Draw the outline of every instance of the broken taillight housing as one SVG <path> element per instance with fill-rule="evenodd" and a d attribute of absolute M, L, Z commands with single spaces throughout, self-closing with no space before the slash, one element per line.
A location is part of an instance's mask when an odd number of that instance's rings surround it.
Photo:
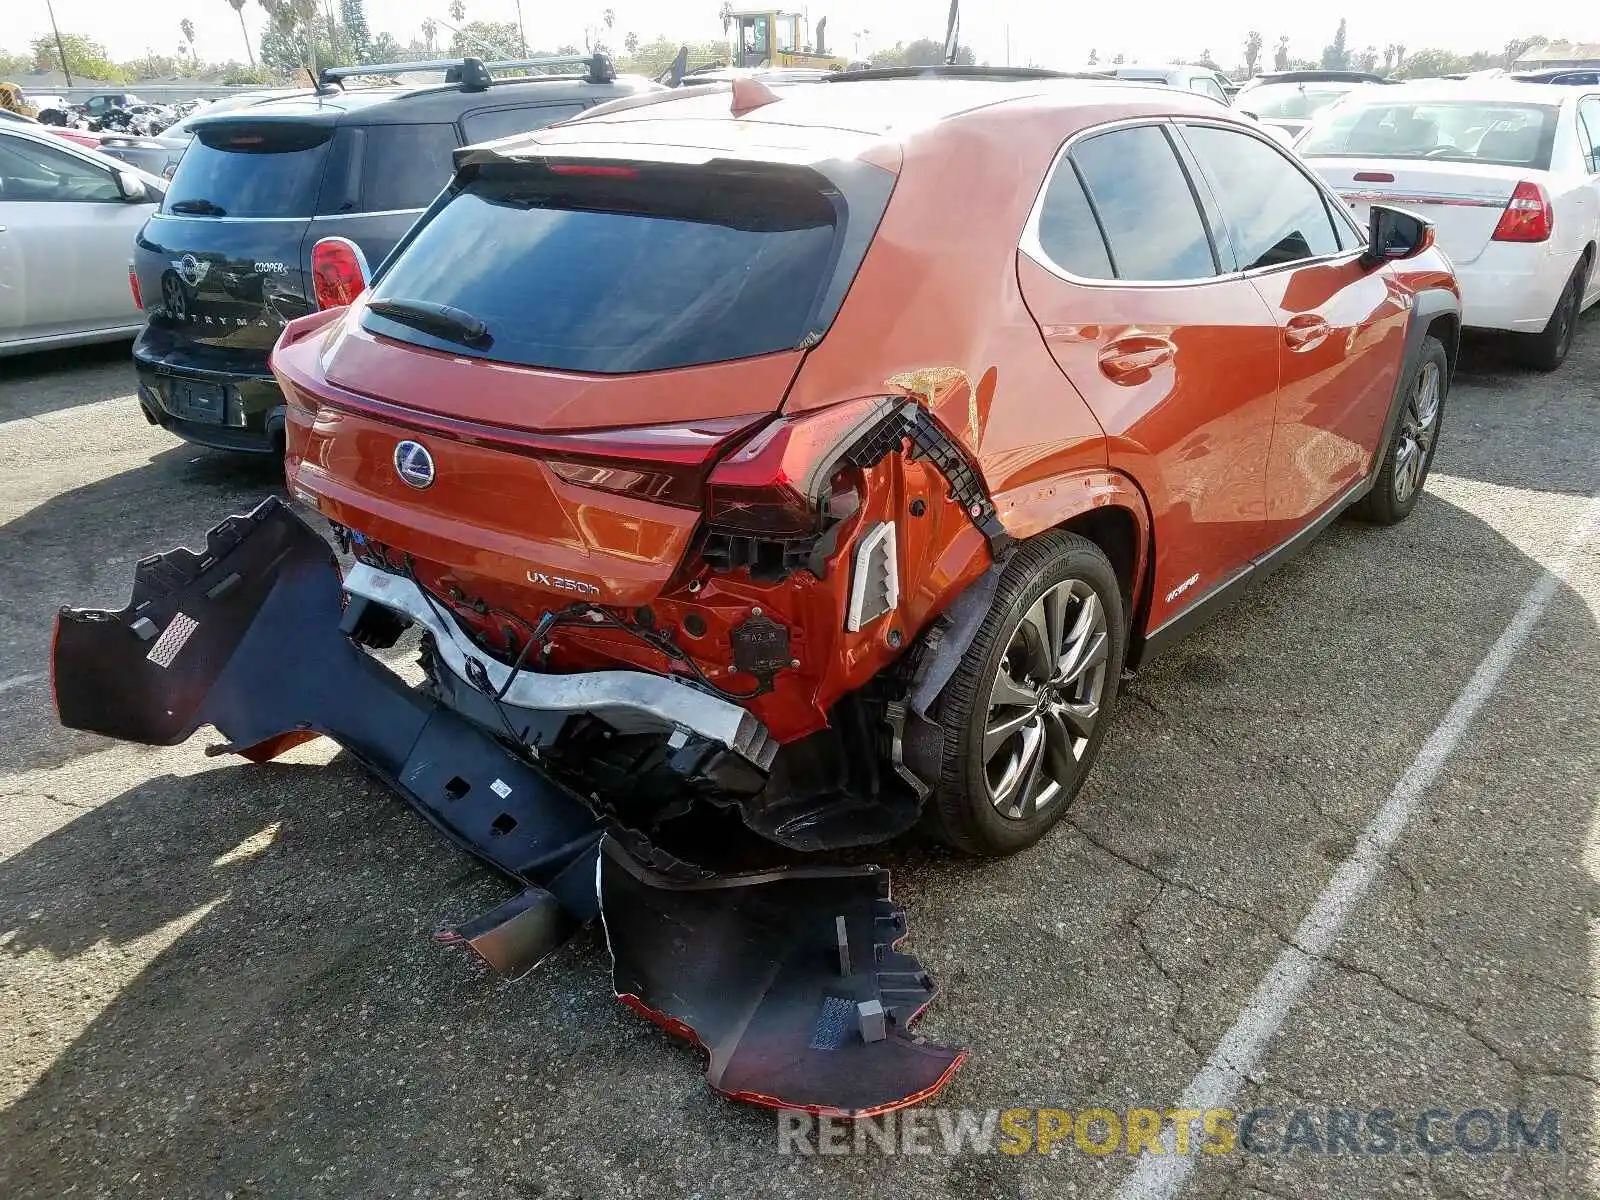
<path fill-rule="evenodd" d="M 750 415 L 669 426 L 650 426 L 567 435 L 537 447 L 540 456 L 558 478 L 576 485 L 681 507 L 700 508 L 704 500 L 706 473 L 719 450 L 762 418 Z"/>
<path fill-rule="evenodd" d="M 797 416 L 776 419 L 715 467 L 708 480 L 707 530 L 737 536 L 783 539 L 810 537 L 859 508 L 858 472 L 840 469 L 841 455 L 894 405 L 884 398 L 868 398 Z"/>
<path fill-rule="evenodd" d="M 319 309 L 327 309 L 348 305 L 361 295 L 367 286 L 368 272 L 364 254 L 358 245 L 346 238 L 328 237 L 317 242 L 312 251 L 312 274 L 316 302 Z"/>
<path fill-rule="evenodd" d="M 135 267 L 131 263 L 128 268 L 128 279 L 134 305 L 140 311 L 144 310 L 141 287 Z"/>

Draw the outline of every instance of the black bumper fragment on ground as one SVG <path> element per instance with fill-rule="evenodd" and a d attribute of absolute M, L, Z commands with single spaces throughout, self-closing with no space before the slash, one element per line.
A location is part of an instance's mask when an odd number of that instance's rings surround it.
<path fill-rule="evenodd" d="M 889 901 L 889 872 L 875 868 L 799 868 L 686 882 L 655 875 L 608 841 L 601 846 L 601 914 L 613 960 L 613 983 L 620 1000 L 663 1027 L 700 1045 L 708 1053 L 707 1079 L 713 1088 L 729 1097 L 767 1106 L 860 1117 L 917 1104 L 935 1095 L 965 1058 L 966 1051 L 912 1040 L 906 1031 L 933 998 L 934 986 L 916 959 L 895 949 L 905 935 L 904 913 Z"/>
<path fill-rule="evenodd" d="M 633 830 L 602 840 L 604 824 L 583 800 L 482 727 L 405 682 L 346 636 L 339 565 L 327 543 L 275 498 L 210 530 L 203 554 L 180 548 L 139 562 L 131 604 L 118 612 L 63 608 L 58 615 L 51 661 L 59 719 L 67 726 L 144 744 L 176 745 L 208 723 L 230 740 L 224 749 L 261 762 L 319 733 L 332 738 L 458 843 L 523 886 L 518 896 L 439 939 L 468 947 L 510 978 L 525 974 L 603 909 L 618 995 L 628 1005 L 704 1046 L 710 1054 L 709 1080 L 721 1093 L 760 1104 L 860 1116 L 924 1101 L 945 1083 L 966 1052 L 913 1041 L 905 1030 L 932 998 L 933 986 L 916 961 L 894 948 L 904 934 L 903 914 L 888 899 L 888 873 L 874 868 L 799 868 L 693 881 L 658 873 L 639 858 L 674 862 Z"/>

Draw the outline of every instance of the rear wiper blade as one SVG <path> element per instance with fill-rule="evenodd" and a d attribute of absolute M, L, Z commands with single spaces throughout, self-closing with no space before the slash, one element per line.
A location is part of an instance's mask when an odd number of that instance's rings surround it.
<path fill-rule="evenodd" d="M 226 209 L 206 199 L 191 199 L 179 201 L 169 205 L 168 211 L 187 214 L 207 215 L 221 217 L 226 215 Z"/>
<path fill-rule="evenodd" d="M 420 300 L 403 299 L 372 299 L 367 306 L 368 311 L 441 338 L 475 348 L 485 348 L 493 343 L 486 322 L 463 310 L 447 305 Z"/>

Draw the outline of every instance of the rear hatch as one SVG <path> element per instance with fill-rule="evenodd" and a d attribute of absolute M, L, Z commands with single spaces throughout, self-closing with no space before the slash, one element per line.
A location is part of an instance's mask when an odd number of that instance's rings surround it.
<path fill-rule="evenodd" d="M 1472 100 L 1419 100 L 1416 96 L 1383 103 L 1363 91 L 1364 100 L 1353 95 L 1310 130 L 1295 148 L 1350 205 L 1357 219 L 1365 223 L 1373 202 L 1412 208 L 1435 224 L 1438 243 L 1458 266 L 1473 263 L 1488 245 L 1518 181 L 1537 178 L 1549 168 L 1558 108 L 1552 106 Z"/>
<path fill-rule="evenodd" d="M 149 319 L 151 337 L 163 351 L 191 349 L 215 366 L 232 360 L 265 371 L 265 357 L 287 321 L 311 311 L 309 275 L 302 269 L 302 250 L 328 158 L 332 124 L 238 119 L 202 124 L 171 182 L 164 202 L 137 239 L 134 261 Z"/>
<path fill-rule="evenodd" d="M 867 249 L 892 189 L 893 173 L 857 160 L 803 164 L 720 160 L 695 163 L 637 159 L 492 160 L 464 167 L 455 196 L 416 229 L 331 336 L 279 347 L 273 364 L 290 400 L 289 474 L 334 520 L 445 568 L 471 594 L 495 596 L 494 583 L 520 591 L 548 576 L 552 587 L 621 603 L 642 603 L 655 595 L 676 568 L 700 519 L 707 473 L 732 443 L 778 411 L 805 353 L 826 332 Z M 424 488 L 399 478 L 395 448 L 409 438 L 427 447 L 431 474 Z"/>

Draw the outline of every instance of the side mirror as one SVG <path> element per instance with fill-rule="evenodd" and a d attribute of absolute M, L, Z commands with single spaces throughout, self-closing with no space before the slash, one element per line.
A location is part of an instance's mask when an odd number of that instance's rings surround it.
<path fill-rule="evenodd" d="M 1375 204 L 1370 209 L 1368 245 L 1362 261 L 1369 267 L 1374 267 L 1384 262 L 1409 259 L 1415 257 L 1434 245 L 1435 238 L 1433 224 L 1408 211 Z"/>
<path fill-rule="evenodd" d="M 138 203 L 148 200 L 148 191 L 142 179 L 134 172 L 126 170 L 118 170 L 114 176 L 117 189 L 122 200 L 127 203 Z"/>

